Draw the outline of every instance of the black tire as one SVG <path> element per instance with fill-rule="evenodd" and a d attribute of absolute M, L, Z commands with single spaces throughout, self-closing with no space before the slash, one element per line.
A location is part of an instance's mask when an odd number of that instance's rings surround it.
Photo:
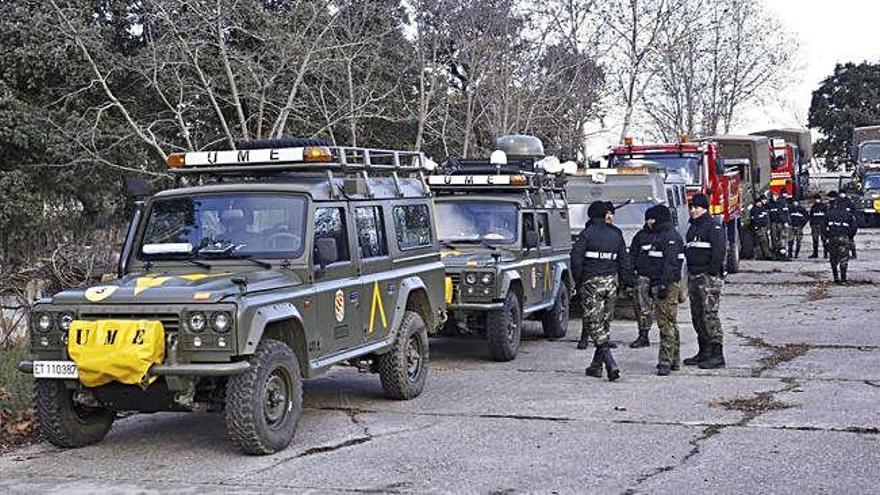
<path fill-rule="evenodd" d="M 542 316 L 542 326 L 545 337 L 554 339 L 565 337 L 568 325 L 570 305 L 570 292 L 566 284 L 562 283 L 552 308 L 545 311 Z"/>
<path fill-rule="evenodd" d="M 505 300 L 503 309 L 490 312 L 487 316 L 486 332 L 490 357 L 496 361 L 509 361 L 515 358 L 521 341 L 522 323 L 523 318 L 519 300 L 513 292 L 509 292 Z"/>
<path fill-rule="evenodd" d="M 36 418 L 42 436 L 53 445 L 65 448 L 77 448 L 96 443 L 103 439 L 111 428 L 116 414 L 105 408 L 86 408 L 73 403 L 73 390 L 67 389 L 61 380 L 37 379 L 34 384 L 33 397 Z"/>
<path fill-rule="evenodd" d="M 302 381 L 297 357 L 287 345 L 277 340 L 267 339 L 261 341 L 250 360 L 251 368 L 246 372 L 230 377 L 227 384 L 225 417 L 228 434 L 233 443 L 245 453 L 256 455 L 271 454 L 287 447 L 293 438 L 302 410 Z"/>
<path fill-rule="evenodd" d="M 728 273 L 737 273 L 739 270 L 740 248 L 740 240 L 739 227 L 737 223 L 732 224 L 733 234 L 732 239 L 728 235 L 728 243 L 727 256 L 726 269 Z"/>
<path fill-rule="evenodd" d="M 421 316 L 413 311 L 406 311 L 403 316 L 393 347 L 387 352 L 378 356 L 378 371 L 383 389 L 390 398 L 401 400 L 409 400 L 420 395 L 426 383 L 428 371 L 429 346 L 426 326 Z"/>

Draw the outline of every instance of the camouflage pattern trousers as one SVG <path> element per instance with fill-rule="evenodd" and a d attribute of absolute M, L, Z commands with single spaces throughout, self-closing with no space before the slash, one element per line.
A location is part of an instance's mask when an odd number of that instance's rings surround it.
<path fill-rule="evenodd" d="M 773 258 L 773 252 L 770 246 L 770 241 L 768 227 L 761 227 L 754 230 L 755 242 L 754 241 L 756 259 L 763 260 L 768 260 Z"/>
<path fill-rule="evenodd" d="M 772 247 L 774 253 L 779 254 L 786 252 L 789 238 L 789 228 L 783 223 L 771 223 L 770 228 Z"/>
<path fill-rule="evenodd" d="M 791 227 L 791 238 L 789 242 L 794 248 L 794 253 L 790 253 L 793 255 L 800 251 L 803 235 L 803 227 Z"/>
<path fill-rule="evenodd" d="M 724 342 L 719 314 L 720 298 L 724 280 L 719 276 L 710 275 L 706 273 L 690 275 L 688 279 L 688 290 L 692 320 L 698 339 L 707 344 L 715 344 L 720 345 Z"/>
<path fill-rule="evenodd" d="M 658 326 L 660 330 L 660 342 L 658 359 L 658 363 L 669 366 L 680 363 L 680 338 L 679 329 L 677 323 L 677 318 L 679 299 L 682 290 L 680 283 L 674 283 L 669 285 L 666 297 L 662 299 L 656 297 L 654 301 Z"/>
<path fill-rule="evenodd" d="M 583 318 L 582 319 L 583 331 L 588 335 L 597 347 L 610 341 L 610 327 L 617 296 L 618 282 L 616 275 L 593 277 L 585 280 L 581 283 L 580 290 Z"/>
<path fill-rule="evenodd" d="M 843 267 L 848 267 L 848 263 L 850 258 L 851 246 L 852 240 L 847 236 L 836 236 L 828 239 L 827 247 L 829 254 L 830 262 L 833 270 L 836 270 L 838 266 Z"/>
<path fill-rule="evenodd" d="M 649 278 L 641 275 L 637 277 L 633 293 L 633 302 L 635 310 L 635 314 L 638 326 L 638 330 L 647 332 L 652 328 L 654 317 L 654 300 L 651 294 L 651 282 Z"/>

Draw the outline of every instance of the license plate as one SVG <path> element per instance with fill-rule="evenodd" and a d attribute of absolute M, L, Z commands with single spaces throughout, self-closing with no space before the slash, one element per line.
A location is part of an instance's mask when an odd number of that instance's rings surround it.
<path fill-rule="evenodd" d="M 33 366 L 33 376 L 36 378 L 59 379 L 79 379 L 78 366 L 72 361 L 34 361 Z"/>

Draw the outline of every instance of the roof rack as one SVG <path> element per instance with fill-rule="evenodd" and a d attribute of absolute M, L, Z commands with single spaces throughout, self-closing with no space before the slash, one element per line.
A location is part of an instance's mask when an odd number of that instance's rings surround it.
<path fill-rule="evenodd" d="M 435 174 L 428 176 L 428 184 L 437 192 L 460 192 L 464 190 L 553 190 L 564 191 L 567 175 L 560 173 L 556 174 L 545 171 L 533 158 L 504 160 L 499 162 L 492 159 L 472 159 L 448 158 Z"/>
<path fill-rule="evenodd" d="M 283 147 L 268 147 L 232 150 L 177 153 L 168 156 L 167 163 L 171 173 L 184 175 L 195 174 L 219 175 L 309 171 L 319 171 L 362 172 L 378 174 L 394 174 L 398 172 L 407 172 L 416 173 L 431 170 L 431 163 L 421 151 L 390 150 L 359 147 L 317 145 L 317 146 Z"/>

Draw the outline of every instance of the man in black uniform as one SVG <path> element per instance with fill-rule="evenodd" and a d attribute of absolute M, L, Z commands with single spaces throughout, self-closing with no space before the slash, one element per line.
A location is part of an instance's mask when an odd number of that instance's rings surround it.
<path fill-rule="evenodd" d="M 803 229 L 807 222 L 809 217 L 809 212 L 796 200 L 792 200 L 790 212 L 792 234 L 789 241 L 788 248 L 790 256 L 794 258 L 798 257 L 801 246 L 803 234 Z"/>
<path fill-rule="evenodd" d="M 720 223 L 708 214 L 709 202 L 704 194 L 695 194 L 691 200 L 690 207 L 690 226 L 686 236 L 686 256 L 689 275 L 688 282 L 692 320 L 698 339 L 699 350 L 697 354 L 683 361 L 687 365 L 697 365 L 701 368 L 710 369 L 724 367 L 726 363 L 723 354 L 723 333 L 718 313 L 723 282 L 723 270 L 726 252 L 726 237 Z"/>
<path fill-rule="evenodd" d="M 848 263 L 850 256 L 852 240 L 857 232 L 856 219 L 847 209 L 845 202 L 838 199 L 832 202 L 828 214 L 824 232 L 827 240 L 831 266 L 834 283 L 847 283 L 847 278 Z"/>
<path fill-rule="evenodd" d="M 653 264 L 649 256 L 656 236 L 654 228 L 656 221 L 655 213 L 656 205 L 646 210 L 644 215 L 645 221 L 643 228 L 636 233 L 632 240 L 629 251 L 634 271 L 633 277 L 634 287 L 633 300 L 638 328 L 638 338 L 630 344 L 631 348 L 649 347 L 650 343 L 648 335 L 654 321 L 654 306 L 651 291 L 651 271 Z"/>
<path fill-rule="evenodd" d="M 657 322 L 660 329 L 660 341 L 657 370 L 658 375 L 665 376 L 672 370 L 678 370 L 680 365 L 680 341 L 677 320 L 682 264 L 685 258 L 683 242 L 673 224 L 670 210 L 664 205 L 658 205 L 652 208 L 651 216 L 655 218 L 656 223 L 653 229 L 655 233 L 648 255 L 646 271 L 649 275 Z"/>
<path fill-rule="evenodd" d="M 828 205 L 820 195 L 811 207 L 809 214 L 809 223 L 811 228 L 811 232 L 813 251 L 809 258 L 818 258 L 818 246 L 821 241 L 824 257 L 828 258 L 826 239 L 824 235 L 824 230 L 827 219 Z"/>
<path fill-rule="evenodd" d="M 631 270 L 625 242 L 619 230 L 608 223 L 611 214 L 607 202 L 595 201 L 588 207 L 589 224 L 579 235 L 572 249 L 572 269 L 574 280 L 578 287 L 583 311 L 583 331 L 592 339 L 596 348 L 591 364 L 585 369 L 588 376 L 601 377 L 604 364 L 608 379 L 612 381 L 619 378 L 620 372 L 611 352 L 610 327 L 619 284 L 627 287 L 631 286 Z"/>
<path fill-rule="evenodd" d="M 850 215 L 853 216 L 854 222 L 854 226 L 857 221 L 855 206 L 851 197 L 845 192 L 841 191 L 839 194 L 838 201 L 840 201 Z M 853 259 L 857 259 L 856 247 L 853 233 L 853 237 L 850 239 L 850 243 L 851 257 Z"/>

